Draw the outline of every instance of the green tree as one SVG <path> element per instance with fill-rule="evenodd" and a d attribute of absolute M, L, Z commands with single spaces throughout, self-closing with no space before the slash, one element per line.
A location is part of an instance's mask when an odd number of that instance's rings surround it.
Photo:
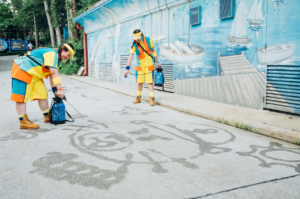
<path fill-rule="evenodd" d="M 13 18 L 13 14 L 10 8 L 11 4 L 6 1 L 0 1 L 0 33 L 4 35 L 5 35 L 6 39 L 7 38 L 10 36 L 9 33 L 11 30 L 11 22 Z"/>
<path fill-rule="evenodd" d="M 46 20 L 47 20 L 45 11 L 44 6 L 44 2 L 39 0 L 23 0 L 23 5 L 21 9 L 18 12 L 14 20 L 13 21 L 15 25 L 20 26 L 24 25 L 30 29 L 31 30 L 36 29 L 35 34 L 36 38 L 35 45 L 38 46 L 38 39 L 39 33 L 45 32 L 46 27 L 48 29 Z"/>
<path fill-rule="evenodd" d="M 54 49 L 55 45 L 55 40 L 54 29 L 53 29 L 51 17 L 48 4 L 47 0 L 44 0 L 45 11 L 47 18 L 49 28 L 51 39 L 52 46 Z"/>
<path fill-rule="evenodd" d="M 60 30 L 58 14 L 57 9 L 57 4 L 55 0 L 51 0 L 51 6 L 50 6 L 52 22 L 54 28 L 55 28 L 57 40 L 57 44 L 60 45 L 61 45 L 62 41 L 61 30 Z"/>

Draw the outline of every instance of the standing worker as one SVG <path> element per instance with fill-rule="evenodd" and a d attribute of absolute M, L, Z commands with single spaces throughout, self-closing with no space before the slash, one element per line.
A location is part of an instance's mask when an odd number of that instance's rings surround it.
<path fill-rule="evenodd" d="M 74 56 L 75 52 L 72 44 L 68 43 L 69 44 L 65 44 L 58 49 L 48 48 L 41 48 L 28 52 L 27 52 L 26 56 L 20 57 L 16 59 L 13 65 L 12 72 L 12 89 L 11 100 L 16 102 L 16 109 L 18 113 L 20 122 L 20 129 L 35 129 L 39 128 L 39 125 L 32 123 L 29 119 L 26 113 L 26 102 L 30 99 L 31 101 L 38 100 L 39 106 L 43 113 L 44 117 L 44 123 L 50 123 L 49 113 L 49 109 L 47 92 L 46 88 L 42 79 L 50 77 L 50 83 L 53 91 L 58 97 L 64 98 L 64 94 L 62 90 L 61 80 L 58 73 L 58 69 L 61 60 L 66 60 Z"/>
<path fill-rule="evenodd" d="M 137 53 L 136 60 L 136 64 L 135 68 L 136 72 L 136 81 L 138 84 L 137 99 L 132 103 L 136 104 L 137 103 L 141 103 L 141 96 L 142 92 L 143 84 L 146 80 L 147 85 L 148 83 L 148 88 L 150 96 L 150 105 L 153 106 L 155 105 L 154 90 L 153 86 L 154 80 L 154 72 L 155 68 L 154 63 L 154 58 L 156 62 L 158 67 L 162 67 L 158 60 L 157 55 L 154 49 L 154 44 L 151 38 L 147 37 L 145 37 L 141 31 L 137 29 L 133 32 L 133 37 L 134 41 L 132 47 L 131 45 L 130 55 L 127 64 L 126 70 L 123 75 L 127 76 L 129 73 L 130 67 L 134 54 Z"/>

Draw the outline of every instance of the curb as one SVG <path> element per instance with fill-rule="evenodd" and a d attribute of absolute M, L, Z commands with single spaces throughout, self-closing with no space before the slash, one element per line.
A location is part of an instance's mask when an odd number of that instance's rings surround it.
<path fill-rule="evenodd" d="M 292 143 L 300 145 L 300 133 L 297 131 L 293 131 L 289 129 L 274 126 L 254 121 L 248 120 L 241 118 L 236 119 L 232 116 L 228 115 L 223 115 L 219 113 L 215 112 L 206 111 L 193 107 L 186 107 L 186 106 L 174 103 L 174 104 L 160 99 L 156 99 L 156 104 L 164 107 L 171 108 L 178 111 L 198 116 L 203 118 L 222 123 L 238 128 L 253 132 L 271 137 L 286 141 Z M 101 86 L 83 81 L 66 75 L 60 74 L 61 76 L 95 86 L 102 88 L 122 94 L 128 96 L 135 97 L 137 96 L 126 93 L 114 90 L 107 87 Z M 142 97 L 142 100 L 149 102 L 150 98 Z"/>

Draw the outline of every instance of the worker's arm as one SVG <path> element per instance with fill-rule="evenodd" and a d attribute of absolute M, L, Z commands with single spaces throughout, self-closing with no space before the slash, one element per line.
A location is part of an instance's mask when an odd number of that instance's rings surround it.
<path fill-rule="evenodd" d="M 130 54 L 127 62 L 127 66 L 131 66 L 131 61 L 132 63 L 133 57 L 135 55 L 132 54 Z"/>
<path fill-rule="evenodd" d="M 50 72 L 51 74 L 50 79 L 50 83 L 52 88 L 56 87 L 57 89 L 58 90 L 54 93 L 58 96 L 63 99 L 65 95 L 64 94 L 62 90 L 62 87 L 61 82 L 58 72 L 59 71 L 55 68 L 50 68 Z"/>
<path fill-rule="evenodd" d="M 133 58 L 134 55 L 132 54 L 130 54 L 127 62 L 127 67 L 124 73 L 124 77 L 126 74 L 126 77 L 129 73 L 128 65 L 130 68 Z"/>
<path fill-rule="evenodd" d="M 152 54 L 156 62 L 158 67 L 161 67 L 161 64 L 160 64 L 156 53 L 154 48 L 152 48 L 151 52 L 152 50 Z"/>

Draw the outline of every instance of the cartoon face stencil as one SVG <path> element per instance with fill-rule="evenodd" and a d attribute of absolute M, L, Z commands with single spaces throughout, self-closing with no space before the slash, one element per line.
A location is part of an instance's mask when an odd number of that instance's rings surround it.
<path fill-rule="evenodd" d="M 120 123 L 98 128 L 98 123 L 93 127 L 89 126 L 78 129 L 71 137 L 71 145 L 80 151 L 101 159 L 116 163 L 123 164 L 126 160 L 126 155 L 132 155 L 131 164 L 149 164 L 153 165 L 152 171 L 158 173 L 164 173 L 168 171 L 162 167 L 164 163 L 176 163 L 191 169 L 196 169 L 199 167 L 194 162 L 195 159 L 205 154 L 217 154 L 231 151 L 231 148 L 225 148 L 221 146 L 229 142 L 234 142 L 235 136 L 228 131 L 212 127 L 196 124 L 179 123 L 172 125 L 159 124 L 145 121 L 134 121 L 129 123 Z M 129 132 L 127 129 L 131 129 Z"/>

